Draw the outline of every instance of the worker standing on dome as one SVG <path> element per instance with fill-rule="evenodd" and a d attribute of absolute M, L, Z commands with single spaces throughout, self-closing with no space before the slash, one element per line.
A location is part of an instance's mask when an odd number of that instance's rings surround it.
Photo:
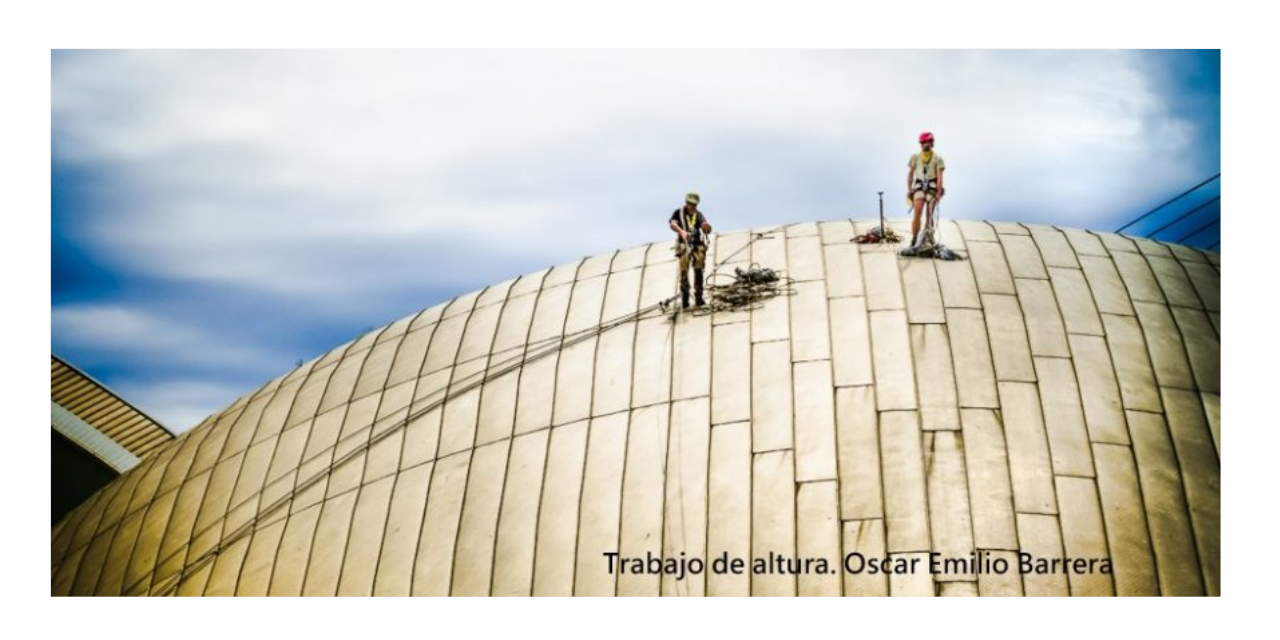
<path fill-rule="evenodd" d="M 675 249 L 679 264 L 679 270 L 677 280 L 681 292 L 682 308 L 689 308 L 689 290 L 688 271 L 692 261 L 694 275 L 695 302 L 699 306 L 705 305 L 704 294 L 704 274 L 706 254 L 706 234 L 711 233 L 711 225 L 697 207 L 701 198 L 697 193 L 691 192 L 686 195 L 685 206 L 674 211 L 670 219 L 669 226 L 678 236 Z"/>
<path fill-rule="evenodd" d="M 943 181 L 945 166 L 942 156 L 933 150 L 934 138 L 932 133 L 927 131 L 919 135 L 920 152 L 912 155 L 909 160 L 909 169 L 907 181 L 907 197 L 913 208 L 912 232 L 911 239 L 912 243 L 918 243 L 922 211 L 927 208 L 926 229 L 932 230 L 936 206 L 945 192 Z"/>

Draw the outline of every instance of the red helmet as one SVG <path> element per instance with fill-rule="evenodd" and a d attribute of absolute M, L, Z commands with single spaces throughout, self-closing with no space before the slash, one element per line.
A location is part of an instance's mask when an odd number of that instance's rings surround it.
<path fill-rule="evenodd" d="M 929 142 L 933 142 L 934 138 L 933 134 L 927 131 L 920 134 L 919 139 L 919 143 Z"/>

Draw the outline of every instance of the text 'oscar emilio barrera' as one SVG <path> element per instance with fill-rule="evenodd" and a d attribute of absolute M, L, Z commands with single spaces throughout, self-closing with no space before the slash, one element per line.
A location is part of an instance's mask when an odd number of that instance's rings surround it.
<path fill-rule="evenodd" d="M 1112 565 L 1109 558 L 1075 557 L 1041 557 L 1019 551 L 1016 566 L 1003 557 L 994 557 L 986 551 L 978 551 L 966 556 L 948 557 L 936 552 L 929 553 L 927 560 L 919 556 L 869 557 L 856 551 L 845 555 L 840 566 L 835 568 L 826 557 L 796 557 L 770 552 L 767 556 L 748 559 L 731 556 L 726 552 L 711 560 L 711 572 L 715 574 L 792 575 L 817 575 L 837 573 L 841 570 L 849 574 L 890 575 L 916 574 L 924 572 L 934 575 L 966 575 L 989 574 L 1001 575 L 1014 571 L 1023 574 L 1069 574 L 1080 575 L 1093 573 L 1112 574 Z M 704 574 L 708 565 L 702 558 L 689 557 L 683 552 L 678 557 L 666 558 L 647 552 L 643 557 L 625 557 L 616 552 L 604 552 L 603 556 L 609 574 L 670 575 L 680 580 L 688 576 Z"/>

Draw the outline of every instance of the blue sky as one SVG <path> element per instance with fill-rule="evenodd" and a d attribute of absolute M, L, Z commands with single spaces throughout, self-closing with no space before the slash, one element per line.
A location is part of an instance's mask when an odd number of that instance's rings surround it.
<path fill-rule="evenodd" d="M 943 216 L 1024 221 L 1110 230 L 1220 170 L 1220 59 L 1217 51 L 541 51 L 55 52 L 52 59 L 52 348 L 178 432 L 294 365 L 373 328 L 459 294 L 552 264 L 669 237 L 664 221 L 688 189 L 699 190 L 707 216 L 722 230 L 799 220 L 873 217 L 880 189 L 885 190 L 893 214 L 917 133 L 932 129 L 949 167 Z M 1217 194 L 1216 183 L 1179 206 Z M 1216 226 L 1196 239 L 1216 241 Z"/>

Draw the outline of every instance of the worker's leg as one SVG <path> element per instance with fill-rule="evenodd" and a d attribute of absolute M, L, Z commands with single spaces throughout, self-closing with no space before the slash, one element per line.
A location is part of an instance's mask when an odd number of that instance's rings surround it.
<path fill-rule="evenodd" d="M 682 301 L 682 305 L 687 308 L 689 304 L 689 291 L 688 272 L 690 264 L 690 255 L 683 245 L 677 248 L 678 262 L 678 270 L 677 280 L 681 294 Z"/>
<path fill-rule="evenodd" d="M 927 213 L 926 228 L 932 229 L 934 226 L 935 214 L 935 210 L 937 203 L 936 198 L 932 193 L 926 196 Z"/>
<path fill-rule="evenodd" d="M 704 292 L 704 277 L 706 253 L 706 249 L 705 245 L 700 245 L 693 248 L 693 265 L 694 271 L 695 301 L 698 306 L 705 305 Z"/>
<path fill-rule="evenodd" d="M 911 231 L 911 242 L 914 242 L 919 232 L 922 212 L 925 202 L 923 191 L 916 191 L 913 195 L 913 217 Z"/>

